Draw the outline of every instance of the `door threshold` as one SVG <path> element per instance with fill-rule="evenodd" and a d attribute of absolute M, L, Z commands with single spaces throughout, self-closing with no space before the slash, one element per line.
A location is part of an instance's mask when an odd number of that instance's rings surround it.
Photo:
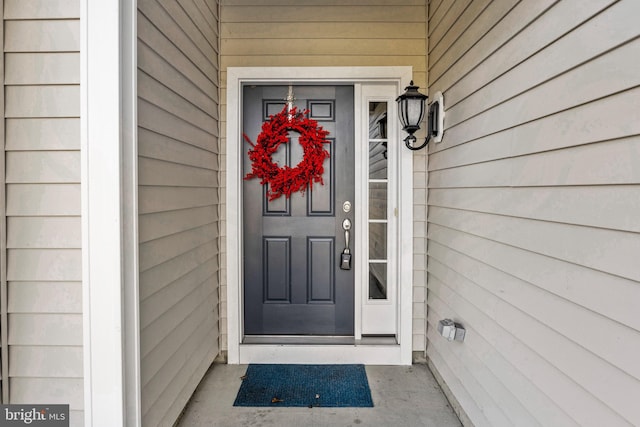
<path fill-rule="evenodd" d="M 396 345 L 398 344 L 395 336 L 367 336 L 357 340 L 352 336 L 280 336 L 253 335 L 249 336 L 245 336 L 241 345 L 352 345 Z"/>
<path fill-rule="evenodd" d="M 238 346 L 237 363 L 244 364 L 254 363 L 281 364 L 355 364 L 378 365 L 411 365 L 411 353 L 402 352 L 401 345 L 397 343 L 394 337 L 365 337 L 361 340 L 356 340 L 352 337 L 270 337 L 270 342 L 263 337 L 246 337 L 243 343 Z M 314 339 L 322 343 L 309 343 L 308 339 Z M 248 343 L 246 338 L 254 338 L 253 343 Z M 274 343 L 272 338 L 277 338 L 280 343 Z M 255 341 L 262 341 L 261 345 Z M 308 342 L 303 342 L 304 338 Z"/>

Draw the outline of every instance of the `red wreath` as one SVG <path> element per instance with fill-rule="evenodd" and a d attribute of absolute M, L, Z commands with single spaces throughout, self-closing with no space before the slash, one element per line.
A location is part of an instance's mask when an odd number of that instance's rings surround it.
<path fill-rule="evenodd" d="M 258 136 L 255 145 L 245 133 L 244 139 L 254 147 L 247 152 L 252 163 L 252 171 L 246 175 L 244 179 L 260 178 L 261 185 L 268 184 L 267 195 L 270 201 L 276 199 L 284 194 L 288 199 L 294 191 L 303 194 L 307 187 L 312 188 L 314 181 L 323 184 L 324 162 L 331 154 L 323 147 L 330 142 L 325 137 L 330 133 L 319 126 L 316 121 L 307 117 L 308 109 L 300 112 L 295 107 L 288 112 L 286 106 L 281 112 L 271 116 L 262 126 L 262 131 Z M 288 131 L 294 131 L 299 133 L 299 143 L 304 149 L 303 159 L 293 168 L 286 165 L 282 167 L 272 160 L 272 156 L 281 145 L 289 142 Z"/>

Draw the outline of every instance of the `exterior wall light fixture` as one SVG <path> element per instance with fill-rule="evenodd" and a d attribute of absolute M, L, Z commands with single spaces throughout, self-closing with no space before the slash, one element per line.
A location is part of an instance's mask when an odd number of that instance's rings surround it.
<path fill-rule="evenodd" d="M 424 116 L 426 103 L 428 97 L 418 91 L 418 87 L 411 81 L 409 86 L 405 87 L 405 92 L 395 100 L 398 104 L 399 116 L 404 131 L 410 134 L 404 139 L 406 147 L 412 150 L 419 150 L 425 147 L 432 137 L 436 143 L 442 141 L 444 112 L 443 96 L 441 92 L 436 93 L 429 107 L 427 126 L 428 126 L 427 133 L 424 143 L 418 146 L 415 145 L 417 139 L 414 134 L 419 128 Z"/>

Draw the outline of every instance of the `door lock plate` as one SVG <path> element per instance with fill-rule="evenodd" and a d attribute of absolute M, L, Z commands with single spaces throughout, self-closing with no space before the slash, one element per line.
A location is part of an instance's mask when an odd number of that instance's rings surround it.
<path fill-rule="evenodd" d="M 350 212 L 352 206 L 350 201 L 345 201 L 343 204 L 343 211 L 346 213 Z"/>

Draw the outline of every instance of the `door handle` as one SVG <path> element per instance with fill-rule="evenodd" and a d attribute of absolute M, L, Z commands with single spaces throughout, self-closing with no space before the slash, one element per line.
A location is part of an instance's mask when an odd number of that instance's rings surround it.
<path fill-rule="evenodd" d="M 343 229 L 345 232 L 345 250 L 348 254 L 350 251 L 349 246 L 350 238 L 350 234 L 349 230 L 351 229 L 351 222 L 348 218 L 343 221 L 342 225 Z"/>
<path fill-rule="evenodd" d="M 350 240 L 350 236 L 351 222 L 348 218 L 343 221 L 342 226 L 344 231 L 345 241 L 345 247 L 341 255 L 340 268 L 344 270 L 351 270 L 351 257 L 352 257 L 349 246 Z"/>

